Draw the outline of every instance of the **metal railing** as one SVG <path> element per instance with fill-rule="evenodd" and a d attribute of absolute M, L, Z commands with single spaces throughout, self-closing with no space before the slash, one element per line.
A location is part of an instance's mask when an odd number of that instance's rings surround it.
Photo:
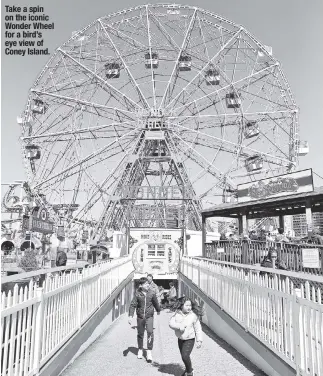
<path fill-rule="evenodd" d="M 215 241 L 205 244 L 206 256 L 208 258 L 217 260 L 247 264 L 260 264 L 263 259 L 267 254 L 270 249 L 275 249 L 278 255 L 278 259 L 284 262 L 288 270 L 313 274 L 318 275 L 323 275 L 323 246 L 310 243 L 285 243 L 247 240 L 225 241 Z M 302 249 L 310 249 L 313 248 L 318 249 L 320 268 L 309 268 L 303 266 L 302 257 Z"/>
<path fill-rule="evenodd" d="M 180 267 L 181 273 L 190 279 L 211 299 L 220 306 L 223 310 L 266 345 L 270 349 L 295 369 L 298 375 L 323 375 L 323 288 L 323 276 L 305 276 L 301 277 L 298 273 L 225 262 L 200 258 L 182 257 Z M 302 279 L 302 283 L 296 289 L 293 282 L 293 276 Z M 311 283 L 316 284 L 321 287 L 311 287 Z"/>
<path fill-rule="evenodd" d="M 17 284 L 8 294 L 2 293 L 1 300 L 2 309 L 1 314 L 1 375 L 21 375 L 25 376 L 37 374 L 41 368 L 86 322 L 106 300 L 122 281 L 126 279 L 133 270 L 133 265 L 130 257 L 126 257 L 92 265 L 80 271 L 76 269 L 68 274 L 57 274 L 51 278 L 49 273 L 42 287 L 38 287 L 32 279 L 27 287 L 19 289 Z"/>

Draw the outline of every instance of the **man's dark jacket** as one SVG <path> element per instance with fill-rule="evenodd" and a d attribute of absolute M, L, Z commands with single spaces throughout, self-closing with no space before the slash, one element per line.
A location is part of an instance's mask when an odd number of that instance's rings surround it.
<path fill-rule="evenodd" d="M 152 290 L 148 290 L 145 295 L 140 288 L 136 290 L 133 300 L 130 305 L 129 312 L 129 317 L 133 317 L 136 308 L 136 313 L 138 318 L 148 318 L 154 316 L 154 307 L 159 315 L 160 311 L 160 307 L 157 298 L 156 294 Z"/>

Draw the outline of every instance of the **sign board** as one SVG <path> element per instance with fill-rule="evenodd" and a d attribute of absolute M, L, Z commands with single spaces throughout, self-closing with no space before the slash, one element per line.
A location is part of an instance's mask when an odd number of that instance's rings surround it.
<path fill-rule="evenodd" d="M 146 130 L 145 135 L 146 140 L 164 140 L 165 136 L 164 135 L 164 131 L 147 131 Z"/>
<path fill-rule="evenodd" d="M 32 216 L 31 215 L 29 224 L 30 226 L 30 231 L 37 232 L 39 232 L 45 234 L 53 233 L 54 231 L 54 223 L 47 220 L 43 220 Z"/>
<path fill-rule="evenodd" d="M 49 216 L 47 211 L 43 208 L 35 208 L 30 216 L 25 216 L 24 214 L 22 221 L 22 226 L 23 230 L 26 230 L 34 232 L 38 232 L 43 234 L 47 234 L 54 233 L 54 223 L 49 220 Z"/>
<path fill-rule="evenodd" d="M 319 250 L 316 248 L 309 248 L 305 249 L 302 249 L 302 266 L 305 268 L 319 268 L 321 267 L 320 263 L 319 254 Z"/>
<path fill-rule="evenodd" d="M 189 189 L 184 187 L 176 186 L 121 186 L 119 193 L 119 199 L 138 200 L 179 200 L 188 199 L 191 197 Z"/>
<path fill-rule="evenodd" d="M 171 206 L 164 206 L 161 208 L 155 205 L 143 206 L 139 205 L 135 205 L 129 214 L 129 218 L 140 220 L 150 220 L 153 218 L 164 218 L 168 221 L 174 220 L 178 221 L 182 219 L 183 215 L 183 208 L 175 208 Z"/>
<path fill-rule="evenodd" d="M 239 203 L 270 198 L 292 195 L 307 192 L 311 192 L 314 190 L 313 181 L 312 169 L 306 169 L 308 170 L 298 171 L 291 173 L 261 180 L 238 185 L 237 190 Z"/>

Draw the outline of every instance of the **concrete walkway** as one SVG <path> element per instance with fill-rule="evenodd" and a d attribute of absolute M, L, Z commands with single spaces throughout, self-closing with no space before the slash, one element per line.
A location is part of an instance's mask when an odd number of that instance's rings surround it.
<path fill-rule="evenodd" d="M 177 338 L 167 324 L 172 314 L 162 310 L 160 317 L 155 315 L 155 337 L 153 355 L 153 363 L 149 364 L 145 359 L 136 359 L 137 351 L 136 328 L 129 325 L 127 321 L 127 315 L 122 316 L 112 324 L 108 331 L 100 337 L 63 372 L 62 376 L 88 376 L 92 375 L 105 376 L 156 376 L 169 375 L 180 376 L 185 371 L 177 346 Z M 253 365 L 229 345 L 210 331 L 207 327 L 203 324 L 204 339 L 201 349 L 194 348 L 192 354 L 193 367 L 195 371 L 194 376 L 238 376 L 265 375 L 258 368 Z M 146 336 L 143 344 L 146 345 Z M 136 321 L 134 318 L 134 326 Z"/>

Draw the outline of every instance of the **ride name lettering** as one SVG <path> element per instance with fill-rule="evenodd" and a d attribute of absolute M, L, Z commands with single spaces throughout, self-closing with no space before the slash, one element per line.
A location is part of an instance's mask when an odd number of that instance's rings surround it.
<path fill-rule="evenodd" d="M 53 224 L 48 222 L 46 222 L 36 219 L 33 218 L 32 221 L 32 227 L 35 228 L 41 229 L 49 231 L 52 231 L 53 227 Z"/>

